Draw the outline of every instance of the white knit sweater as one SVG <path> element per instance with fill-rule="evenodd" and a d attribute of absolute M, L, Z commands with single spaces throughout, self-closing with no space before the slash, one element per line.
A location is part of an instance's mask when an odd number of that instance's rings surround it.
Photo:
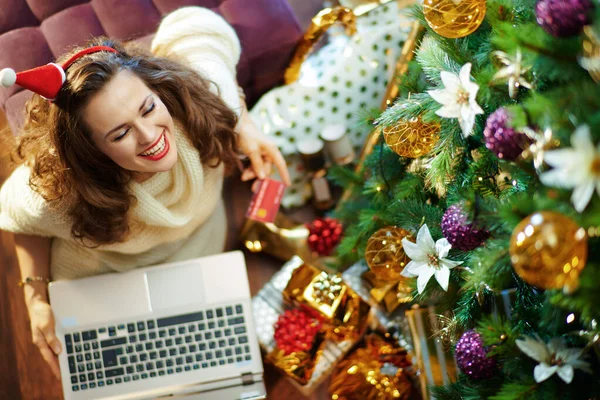
<path fill-rule="evenodd" d="M 45 236 L 52 239 L 50 264 L 52 280 L 71 279 L 114 271 L 125 271 L 133 268 L 212 254 L 223 251 L 226 234 L 226 219 L 222 199 L 223 167 L 211 168 L 203 165 L 198 152 L 176 125 L 175 137 L 178 153 L 178 161 L 170 171 L 156 174 L 143 183 L 132 182 L 130 188 L 137 201 L 131 211 L 131 232 L 125 242 L 106 245 L 91 249 L 80 244 L 70 236 L 71 224 L 64 211 L 56 210 L 29 186 L 30 167 L 18 166 L 0 189 L 0 229 L 17 233 Z M 161 23 L 152 45 L 152 50 L 156 55 L 171 57 L 187 63 L 217 86 L 213 87 L 231 108 L 239 114 L 240 105 L 235 78 L 236 65 L 240 55 L 240 45 L 234 30 L 221 17 L 209 10 L 198 7 L 185 7 L 170 14 Z"/>

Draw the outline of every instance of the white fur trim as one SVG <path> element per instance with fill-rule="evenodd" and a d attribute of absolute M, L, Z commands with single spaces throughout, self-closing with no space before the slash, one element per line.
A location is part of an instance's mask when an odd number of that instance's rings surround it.
<path fill-rule="evenodd" d="M 0 71 L 0 85 L 7 88 L 15 84 L 17 78 L 16 73 L 13 69 L 9 68 L 5 68 Z"/>
<path fill-rule="evenodd" d="M 66 75 L 64 69 L 59 65 L 55 63 L 48 63 L 48 65 L 52 65 L 57 68 L 57 69 L 60 73 L 62 78 L 62 84 L 63 82 L 63 85 L 66 80 Z"/>

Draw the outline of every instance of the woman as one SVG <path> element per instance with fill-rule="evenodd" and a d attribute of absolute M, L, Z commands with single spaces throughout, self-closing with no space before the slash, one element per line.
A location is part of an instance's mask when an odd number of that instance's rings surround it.
<path fill-rule="evenodd" d="M 234 30 L 220 17 L 207 9 L 188 7 L 174 12 L 163 20 L 152 46 L 153 56 L 108 40 L 95 40 L 87 50 L 78 49 L 59 60 L 64 67 L 64 80 L 52 102 L 35 94 L 27 107 L 27 120 L 16 153 L 21 164 L 0 189 L 0 229 L 15 232 L 15 241 L 34 341 L 55 374 L 59 376 L 57 356 L 62 349 L 54 331 L 54 319 L 48 300 L 46 282 L 50 279 L 71 279 L 223 252 L 226 232 L 225 212 L 221 196 L 224 170 L 237 166 L 240 153 L 250 158 L 251 167 L 242 173 L 242 180 L 267 177 L 273 164 L 279 169 L 285 183 L 290 182 L 283 157 L 250 120 L 235 81 L 235 68 L 241 51 Z"/>

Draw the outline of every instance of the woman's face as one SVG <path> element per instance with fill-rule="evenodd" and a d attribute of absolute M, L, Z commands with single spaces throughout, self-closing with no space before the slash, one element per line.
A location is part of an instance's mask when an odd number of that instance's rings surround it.
<path fill-rule="evenodd" d="M 139 181 L 145 180 L 157 172 L 169 171 L 177 161 L 177 152 L 174 135 L 174 124 L 171 116 L 161 99 L 147 87 L 141 79 L 127 71 L 121 71 L 98 93 L 94 96 L 84 109 L 83 120 L 92 131 L 92 139 L 98 149 L 123 168 L 134 172 L 134 178 Z"/>

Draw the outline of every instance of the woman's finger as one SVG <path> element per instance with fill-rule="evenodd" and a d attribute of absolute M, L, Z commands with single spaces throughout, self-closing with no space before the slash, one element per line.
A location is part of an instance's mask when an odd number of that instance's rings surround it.
<path fill-rule="evenodd" d="M 256 174 L 252 168 L 248 168 L 243 171 L 241 176 L 241 180 L 245 182 L 256 178 Z"/>
<path fill-rule="evenodd" d="M 45 338 L 46 342 L 55 355 L 59 355 L 62 349 L 62 347 L 59 340 L 56 336 L 53 326 L 53 322 L 51 327 L 46 327 L 41 329 L 41 331 Z"/>
<path fill-rule="evenodd" d="M 264 170 L 263 162 L 261 154 L 259 150 L 249 152 L 248 157 L 249 157 L 252 164 L 253 169 L 257 176 L 261 179 L 265 179 L 266 177 Z"/>
<path fill-rule="evenodd" d="M 274 145 L 271 144 L 264 147 L 267 149 L 268 154 L 279 171 L 279 175 L 280 175 L 284 183 L 289 186 L 291 182 L 288 169 L 285 161 L 281 153 L 278 148 Z"/>
<path fill-rule="evenodd" d="M 50 348 L 44 336 L 40 330 L 36 328 L 32 328 L 35 330 L 32 332 L 33 342 L 38 348 L 44 360 L 47 362 L 56 378 L 60 380 L 60 370 L 57 356 L 53 352 Z"/>
<path fill-rule="evenodd" d="M 267 159 L 263 161 L 264 163 L 264 169 L 266 176 L 270 176 L 272 172 L 272 162 L 269 160 Z"/>

